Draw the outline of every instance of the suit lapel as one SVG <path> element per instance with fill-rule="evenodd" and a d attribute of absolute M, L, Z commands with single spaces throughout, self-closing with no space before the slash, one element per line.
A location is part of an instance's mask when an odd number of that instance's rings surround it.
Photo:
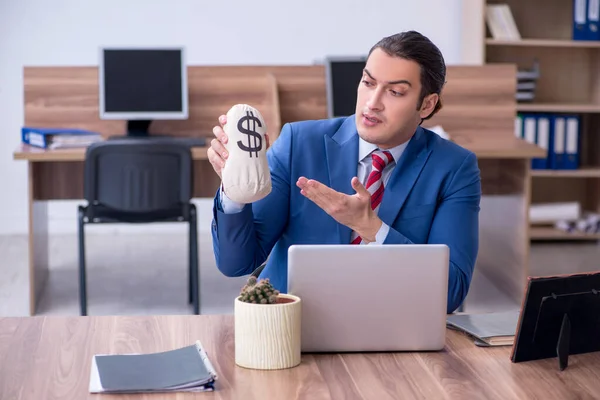
<path fill-rule="evenodd" d="M 355 193 L 351 185 L 351 179 L 357 174 L 358 160 L 358 136 L 353 115 L 347 119 L 333 136 L 325 136 L 325 146 L 328 172 L 329 176 L 328 186 L 336 191 L 351 195 Z M 351 233 L 351 229 L 344 225 L 338 224 L 338 232 L 340 243 L 350 243 Z"/>
<path fill-rule="evenodd" d="M 393 171 L 385 188 L 384 195 L 378 214 L 381 220 L 391 226 L 405 202 L 431 152 L 427 145 L 427 138 L 422 127 L 418 127 L 413 137 L 410 141 Z"/>

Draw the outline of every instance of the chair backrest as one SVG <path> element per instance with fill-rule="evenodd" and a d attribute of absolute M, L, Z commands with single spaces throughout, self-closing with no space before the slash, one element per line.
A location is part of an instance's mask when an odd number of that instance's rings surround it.
<path fill-rule="evenodd" d="M 129 139 L 111 140 L 95 143 L 87 148 L 84 173 L 84 196 L 90 205 L 99 205 L 122 212 L 139 213 L 150 213 L 184 206 L 191 201 L 193 189 L 193 164 L 190 147 L 167 139 L 145 139 Z"/>

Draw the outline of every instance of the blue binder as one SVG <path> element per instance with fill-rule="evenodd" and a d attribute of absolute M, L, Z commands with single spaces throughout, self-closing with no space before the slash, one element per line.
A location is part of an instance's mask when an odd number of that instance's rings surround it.
<path fill-rule="evenodd" d="M 546 169 L 549 167 L 548 163 L 551 146 L 551 119 L 549 115 L 545 114 L 539 114 L 530 117 L 536 119 L 535 140 L 536 145 L 546 150 L 547 154 L 545 157 L 533 158 L 532 161 L 532 169 Z"/>
<path fill-rule="evenodd" d="M 564 169 L 579 169 L 580 153 L 580 120 L 579 116 L 570 116 L 566 118 L 565 152 L 564 165 Z"/>
<path fill-rule="evenodd" d="M 565 157 L 566 131 L 566 117 L 563 115 L 557 114 L 553 116 L 553 148 L 550 157 L 550 168 L 555 169 L 564 169 Z"/>
<path fill-rule="evenodd" d="M 80 129 L 60 128 L 21 127 L 21 138 L 23 143 L 33 146 L 48 149 L 48 148 L 71 147 L 85 146 L 101 139 L 101 135 L 97 132 Z M 56 136 L 60 136 L 62 140 L 55 140 Z M 56 141 L 63 141 L 64 143 L 57 144 Z"/>
<path fill-rule="evenodd" d="M 587 40 L 595 41 L 600 40 L 600 0 L 587 0 Z"/>
<path fill-rule="evenodd" d="M 589 40 L 588 26 L 588 22 L 587 18 L 588 14 L 588 0 L 573 0 L 573 32 L 572 34 L 573 40 Z"/>
<path fill-rule="evenodd" d="M 537 119 L 534 114 L 522 113 L 523 125 L 522 130 L 523 140 L 532 144 L 536 144 L 537 130 Z M 537 164 L 533 158 L 531 164 L 531 168 L 536 168 Z"/>

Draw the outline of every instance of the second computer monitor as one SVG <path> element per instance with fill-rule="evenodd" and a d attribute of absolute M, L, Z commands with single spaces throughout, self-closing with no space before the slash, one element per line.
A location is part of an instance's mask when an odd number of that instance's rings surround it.
<path fill-rule="evenodd" d="M 367 57 L 359 56 L 353 57 L 329 57 L 325 59 L 327 92 L 328 118 L 349 116 L 355 113 L 356 108 L 357 92 L 366 62 Z"/>
<path fill-rule="evenodd" d="M 136 126 L 136 121 L 139 126 L 149 125 L 150 121 L 159 120 L 188 119 L 188 104 L 187 71 L 183 48 L 102 48 L 100 56 L 99 81 L 100 105 L 100 119 L 121 119 L 129 121 L 129 126 Z"/>

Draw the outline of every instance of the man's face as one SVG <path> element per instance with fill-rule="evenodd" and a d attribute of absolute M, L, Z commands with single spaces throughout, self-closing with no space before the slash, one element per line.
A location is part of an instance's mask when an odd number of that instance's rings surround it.
<path fill-rule="evenodd" d="M 417 62 L 387 55 L 384 51 L 378 48 L 372 52 L 367 61 L 363 76 L 358 86 L 356 110 L 356 124 L 359 135 L 366 141 L 377 145 L 383 149 L 389 148 L 402 144 L 411 138 L 421 120 L 432 112 L 436 103 L 437 95 L 431 95 L 426 97 L 421 107 L 419 99 L 421 89 L 420 74 L 420 67 Z"/>

